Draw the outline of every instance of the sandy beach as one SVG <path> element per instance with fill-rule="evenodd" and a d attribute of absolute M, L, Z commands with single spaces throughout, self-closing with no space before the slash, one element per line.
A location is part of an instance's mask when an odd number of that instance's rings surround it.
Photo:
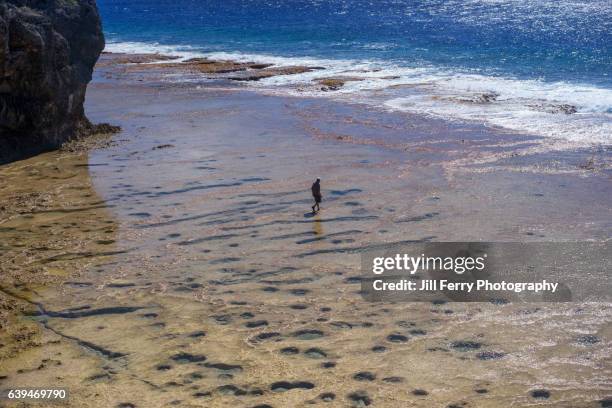
<path fill-rule="evenodd" d="M 612 229 L 610 146 L 586 147 L 480 125 L 453 122 L 330 99 L 285 96 L 251 88 L 225 72 L 227 65 L 217 64 L 206 79 L 168 58 L 160 64 L 159 58 L 103 54 L 87 92 L 86 111 L 92 121 L 121 125 L 122 131 L 85 150 L 52 152 L 0 167 L 1 314 L 5 323 L 0 340 L 0 389 L 27 384 L 68 388 L 70 407 L 361 407 L 606 407 L 612 405 L 611 325 L 612 309 L 609 303 L 369 303 L 360 296 L 360 254 L 367 250 L 405 242 L 456 241 L 605 241 Z M 317 177 L 322 178 L 322 211 L 311 215 L 310 183 Z M 272 75 L 292 75 L 265 67 L 247 67 Z M 312 86 L 341 87 L 336 80 Z"/>

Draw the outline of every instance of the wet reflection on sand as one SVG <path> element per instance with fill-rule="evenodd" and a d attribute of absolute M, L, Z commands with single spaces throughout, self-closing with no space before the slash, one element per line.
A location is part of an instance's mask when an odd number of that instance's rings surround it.
<path fill-rule="evenodd" d="M 91 152 L 87 166 L 100 208 L 91 203 L 84 219 L 63 216 L 64 228 L 73 221 L 89 242 L 98 229 L 86 226 L 112 214 L 112 235 L 94 240 L 105 254 L 79 249 L 46 256 L 47 265 L 86 265 L 77 277 L 32 293 L 31 299 L 42 306 L 31 308 L 29 320 L 42 323 L 37 346 L 2 363 L 1 386 L 40 384 L 68 387 L 73 407 L 122 406 L 295 407 L 315 405 L 334 406 L 497 407 L 501 405 L 598 406 L 610 391 L 610 307 L 606 304 L 496 304 L 428 303 L 410 304 L 366 303 L 360 296 L 360 252 L 394 243 L 437 240 L 603 239 L 609 231 L 609 204 L 601 199 L 610 188 L 602 178 L 513 172 L 471 172 L 455 168 L 449 178 L 447 156 L 484 155 L 489 147 L 460 151 L 439 145 L 433 132 L 428 150 L 405 150 L 324 138 L 308 130 L 315 126 L 333 126 L 335 114 L 366 116 L 358 109 L 327 105 L 329 117 L 319 113 L 324 107 L 309 102 L 217 89 L 196 91 L 187 87 L 97 83 L 90 92 L 90 116 L 120 122 L 124 129 L 120 146 Z M 310 214 L 310 182 L 319 175 L 322 179 L 324 201 L 318 214 Z M 374 137 L 381 132 L 376 123 L 350 124 L 352 135 Z M 446 129 L 445 138 L 480 139 L 482 133 Z M 583 209 L 581 193 L 591 197 L 592 206 Z M 2 229 L 3 242 L 14 231 Z M 381 121 L 399 121 L 379 113 Z"/>

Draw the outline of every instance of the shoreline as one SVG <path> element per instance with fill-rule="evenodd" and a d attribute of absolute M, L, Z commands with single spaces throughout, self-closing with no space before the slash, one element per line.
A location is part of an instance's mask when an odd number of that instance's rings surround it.
<path fill-rule="evenodd" d="M 123 80 L 156 83 L 163 86 L 193 87 L 197 89 L 207 87 L 249 92 L 257 92 L 264 95 L 312 100 L 318 100 L 319 96 L 300 94 L 306 90 L 303 86 L 297 88 L 298 94 L 280 92 L 266 86 L 253 88 L 245 87 L 246 83 L 258 83 L 261 79 L 286 76 L 291 77 L 302 72 L 319 72 L 324 73 L 323 77 L 310 79 L 312 87 L 318 87 L 328 96 L 339 95 L 340 99 L 331 99 L 330 103 L 356 105 L 383 115 L 399 115 L 416 122 L 438 126 L 438 130 L 447 133 L 465 132 L 497 135 L 490 143 L 483 139 L 490 147 L 507 146 L 507 150 L 517 150 L 509 154 L 502 152 L 496 157 L 492 156 L 485 158 L 483 164 L 489 161 L 494 163 L 518 155 L 557 154 L 570 156 L 575 152 L 584 152 L 586 157 L 579 163 L 572 163 L 571 167 L 557 171 L 572 173 L 577 171 L 586 174 L 594 171 L 606 174 L 612 173 L 612 161 L 606 156 L 612 145 L 599 143 L 585 144 L 512 130 L 497 126 L 492 126 L 471 121 L 459 121 L 416 113 L 391 111 L 364 101 L 347 99 L 334 92 L 342 89 L 346 83 L 359 82 L 367 78 L 352 77 L 344 75 L 328 76 L 325 67 L 302 65 L 294 66 L 281 64 L 277 66 L 272 62 L 264 63 L 239 60 L 217 60 L 206 57 L 182 58 L 175 55 L 155 54 L 136 54 L 116 53 L 105 51 L 98 65 L 99 76 L 111 75 Z M 336 139 L 343 142 L 378 145 L 398 149 L 418 148 L 419 143 L 411 144 L 401 139 L 390 142 L 383 140 L 358 140 L 350 134 L 321 132 L 321 137 Z M 488 92 L 473 95 L 475 99 L 464 103 L 474 103 L 476 106 L 493 101 Z M 555 109 L 556 113 L 567 115 L 573 113 L 574 107 L 567 105 L 558 105 Z M 113 74 L 105 73 L 104 68 L 108 64 L 113 66 Z M 432 137 L 432 130 L 428 128 L 426 137 Z M 459 165 L 470 163 L 474 158 L 470 158 Z M 532 171 L 527 167 L 515 171 Z M 309 131 L 316 133 L 317 129 L 313 128 Z"/>
<path fill-rule="evenodd" d="M 319 99 L 267 95 L 220 82 L 171 83 L 155 72 L 113 65 L 102 60 L 88 92 L 87 109 L 90 120 L 121 124 L 123 131 L 112 138 L 122 144 L 91 151 L 86 161 L 55 171 L 58 183 L 74 168 L 80 170 L 87 202 L 101 202 L 94 224 L 112 221 L 112 252 L 61 285 L 51 284 L 31 293 L 46 308 L 45 324 L 63 336 L 45 330 L 37 347 L 29 347 L 4 363 L 0 381 L 3 387 L 26 381 L 39 385 L 59 376 L 55 383 L 71 388 L 71 406 L 94 406 L 93 395 L 103 396 L 105 405 L 163 406 L 173 403 L 218 407 L 234 405 L 306 406 L 326 395 L 340 405 L 396 406 L 406 402 L 418 407 L 464 403 L 485 407 L 537 403 L 545 406 L 604 401 L 610 391 L 599 370 L 608 353 L 610 305 L 547 305 L 535 307 L 516 304 L 384 304 L 363 302 L 359 294 L 359 253 L 373 247 L 409 240 L 607 240 L 609 228 L 609 171 L 603 151 L 590 169 L 579 167 L 593 156 L 589 149 L 554 152 L 538 150 L 539 138 L 505 133 L 502 141 L 492 129 L 370 109 L 366 106 Z M 310 217 L 309 179 L 322 175 L 324 199 L 320 215 Z M 33 170 L 55 166 L 54 153 L 0 167 L 6 174 L 31 165 Z M 84 212 L 84 220 L 69 220 L 64 234 L 82 241 L 77 229 L 99 230 L 88 223 L 92 213 Z M 61 197 L 50 200 L 50 209 L 77 201 Z M 563 364 L 548 359 L 554 351 L 564 355 Z M 596 363 L 583 367 L 584 353 Z M 599 341 L 579 342 L 586 333 Z M 80 257 L 65 259 L 80 264 Z"/>
<path fill-rule="evenodd" d="M 176 56 L 178 63 L 193 60 L 222 60 L 238 64 L 272 66 L 271 70 L 302 66 L 323 68 L 294 75 L 265 77 L 265 76 L 226 73 L 225 77 L 237 80 L 251 79 L 250 87 L 281 95 L 330 98 L 350 102 L 360 101 L 385 110 L 423 115 L 432 118 L 471 123 L 483 123 L 490 127 L 506 129 L 512 132 L 543 136 L 567 143 L 567 147 L 594 144 L 610 146 L 610 118 L 608 109 L 612 95 L 610 90 L 595 84 L 559 80 L 554 81 L 443 67 L 381 60 L 339 59 L 299 56 L 292 57 L 263 54 L 244 54 L 240 52 L 204 52 L 195 48 L 142 43 L 109 43 L 106 51 L 131 53 L 150 52 Z M 184 80 L 198 81 L 194 75 Z"/>

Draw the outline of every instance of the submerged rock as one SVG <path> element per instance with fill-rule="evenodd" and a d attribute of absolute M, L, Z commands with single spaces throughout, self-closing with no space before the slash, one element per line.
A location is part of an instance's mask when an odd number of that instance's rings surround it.
<path fill-rule="evenodd" d="M 257 81 L 261 79 L 282 75 L 290 75 L 301 74 L 315 70 L 324 69 L 320 67 L 298 66 L 274 67 L 269 67 L 262 69 L 257 69 L 250 65 L 251 70 L 229 77 L 230 80 L 243 81 Z"/>
<path fill-rule="evenodd" d="M 476 105 L 489 104 L 495 102 L 499 96 L 499 94 L 495 92 L 485 92 L 481 93 L 475 93 L 467 95 L 450 97 L 444 96 L 434 96 L 433 99 L 436 100 L 446 100 L 459 103 L 470 104 L 478 104 Z"/>
<path fill-rule="evenodd" d="M 334 400 L 336 396 L 335 395 L 334 393 L 328 392 L 326 393 L 320 394 L 319 397 L 322 401 L 326 402 L 330 402 Z"/>
<path fill-rule="evenodd" d="M 327 357 L 327 353 L 324 351 L 318 348 L 310 348 L 305 351 L 304 354 L 306 357 L 314 359 L 324 358 Z"/>
<path fill-rule="evenodd" d="M 421 389 L 420 389 L 414 389 L 412 392 L 413 395 L 418 396 L 426 396 L 430 394 L 425 390 Z"/>
<path fill-rule="evenodd" d="M 186 68 L 197 72 L 214 74 L 229 73 L 241 71 L 245 71 L 248 69 L 259 69 L 268 67 L 270 65 L 265 65 L 246 62 L 246 63 L 227 60 L 213 60 L 205 58 L 192 58 L 176 65 L 181 68 Z"/>
<path fill-rule="evenodd" d="M 535 389 L 537 390 L 532 390 L 530 393 L 533 398 L 540 399 L 548 399 L 550 396 L 551 395 L 549 391 L 544 389 Z"/>
<path fill-rule="evenodd" d="M 331 77 L 319 78 L 314 81 L 323 86 L 322 90 L 329 91 L 337 90 L 344 86 L 346 82 L 357 81 L 362 81 L 366 78 L 359 77 L 340 76 L 336 77 Z"/>
<path fill-rule="evenodd" d="M 370 406 L 372 403 L 372 398 L 368 395 L 369 394 L 365 391 L 360 390 L 360 391 L 353 392 L 347 395 L 347 398 L 352 402 L 352 406 L 357 407 Z"/>
<path fill-rule="evenodd" d="M 398 343 L 402 343 L 408 341 L 408 337 L 400 334 L 394 333 L 387 336 L 387 340 L 391 342 Z"/>
<path fill-rule="evenodd" d="M 313 383 L 305 381 L 297 381 L 293 382 L 285 381 L 280 381 L 272 384 L 270 389 L 275 392 L 283 392 L 294 389 L 311 389 L 315 387 Z"/>
<path fill-rule="evenodd" d="M 66 1 L 6 0 L 0 3 L 0 163 L 18 159 L 30 155 L 60 147 L 64 142 L 92 132 L 92 126 L 85 116 L 83 106 L 87 84 L 91 80 L 93 68 L 104 46 L 104 39 L 95 0 Z"/>
<path fill-rule="evenodd" d="M 451 343 L 451 347 L 459 351 L 467 351 L 480 349 L 482 346 L 482 344 L 478 342 L 472 341 L 455 341 Z"/>
<path fill-rule="evenodd" d="M 480 353 L 479 353 L 475 356 L 480 360 L 486 361 L 489 360 L 495 360 L 503 358 L 507 354 L 500 352 L 489 351 L 485 351 Z"/>
<path fill-rule="evenodd" d="M 599 401 L 601 407 L 603 408 L 607 408 L 612 407 L 612 398 L 606 398 L 604 399 Z"/>
<path fill-rule="evenodd" d="M 581 335 L 576 338 L 576 343 L 582 345 L 593 345 L 598 343 L 601 341 L 597 336 L 588 334 L 586 335 Z"/>
<path fill-rule="evenodd" d="M 220 394 L 225 395 L 241 396 L 247 394 L 247 391 L 244 390 L 232 384 L 227 384 L 229 385 L 224 385 L 217 388 L 217 390 Z"/>
<path fill-rule="evenodd" d="M 576 106 L 568 104 L 558 104 L 542 102 L 540 103 L 526 105 L 534 110 L 545 112 L 552 114 L 564 114 L 568 115 L 572 114 L 577 113 L 578 110 Z"/>
<path fill-rule="evenodd" d="M 376 379 L 376 375 L 370 372 L 366 371 L 362 371 L 357 373 L 353 375 L 353 379 L 359 381 L 372 381 Z"/>
<path fill-rule="evenodd" d="M 171 359 L 178 363 L 184 364 L 189 363 L 193 363 L 202 362 L 206 360 L 206 357 L 202 355 L 183 352 L 171 356 Z"/>
<path fill-rule="evenodd" d="M 324 333 L 322 331 L 314 329 L 302 329 L 304 330 L 299 330 L 293 333 L 292 336 L 297 338 L 301 340 L 311 340 L 319 338 L 324 336 Z"/>

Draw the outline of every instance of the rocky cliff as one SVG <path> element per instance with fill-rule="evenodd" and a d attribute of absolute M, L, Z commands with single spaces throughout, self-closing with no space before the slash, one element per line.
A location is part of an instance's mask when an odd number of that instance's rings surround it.
<path fill-rule="evenodd" d="M 84 113 L 83 104 L 87 85 L 91 78 L 94 65 L 104 47 L 104 39 L 95 0 L 0 0 L 0 163 L 10 161 L 47 150 L 58 148 L 62 143 L 89 132 L 92 128 Z"/>

